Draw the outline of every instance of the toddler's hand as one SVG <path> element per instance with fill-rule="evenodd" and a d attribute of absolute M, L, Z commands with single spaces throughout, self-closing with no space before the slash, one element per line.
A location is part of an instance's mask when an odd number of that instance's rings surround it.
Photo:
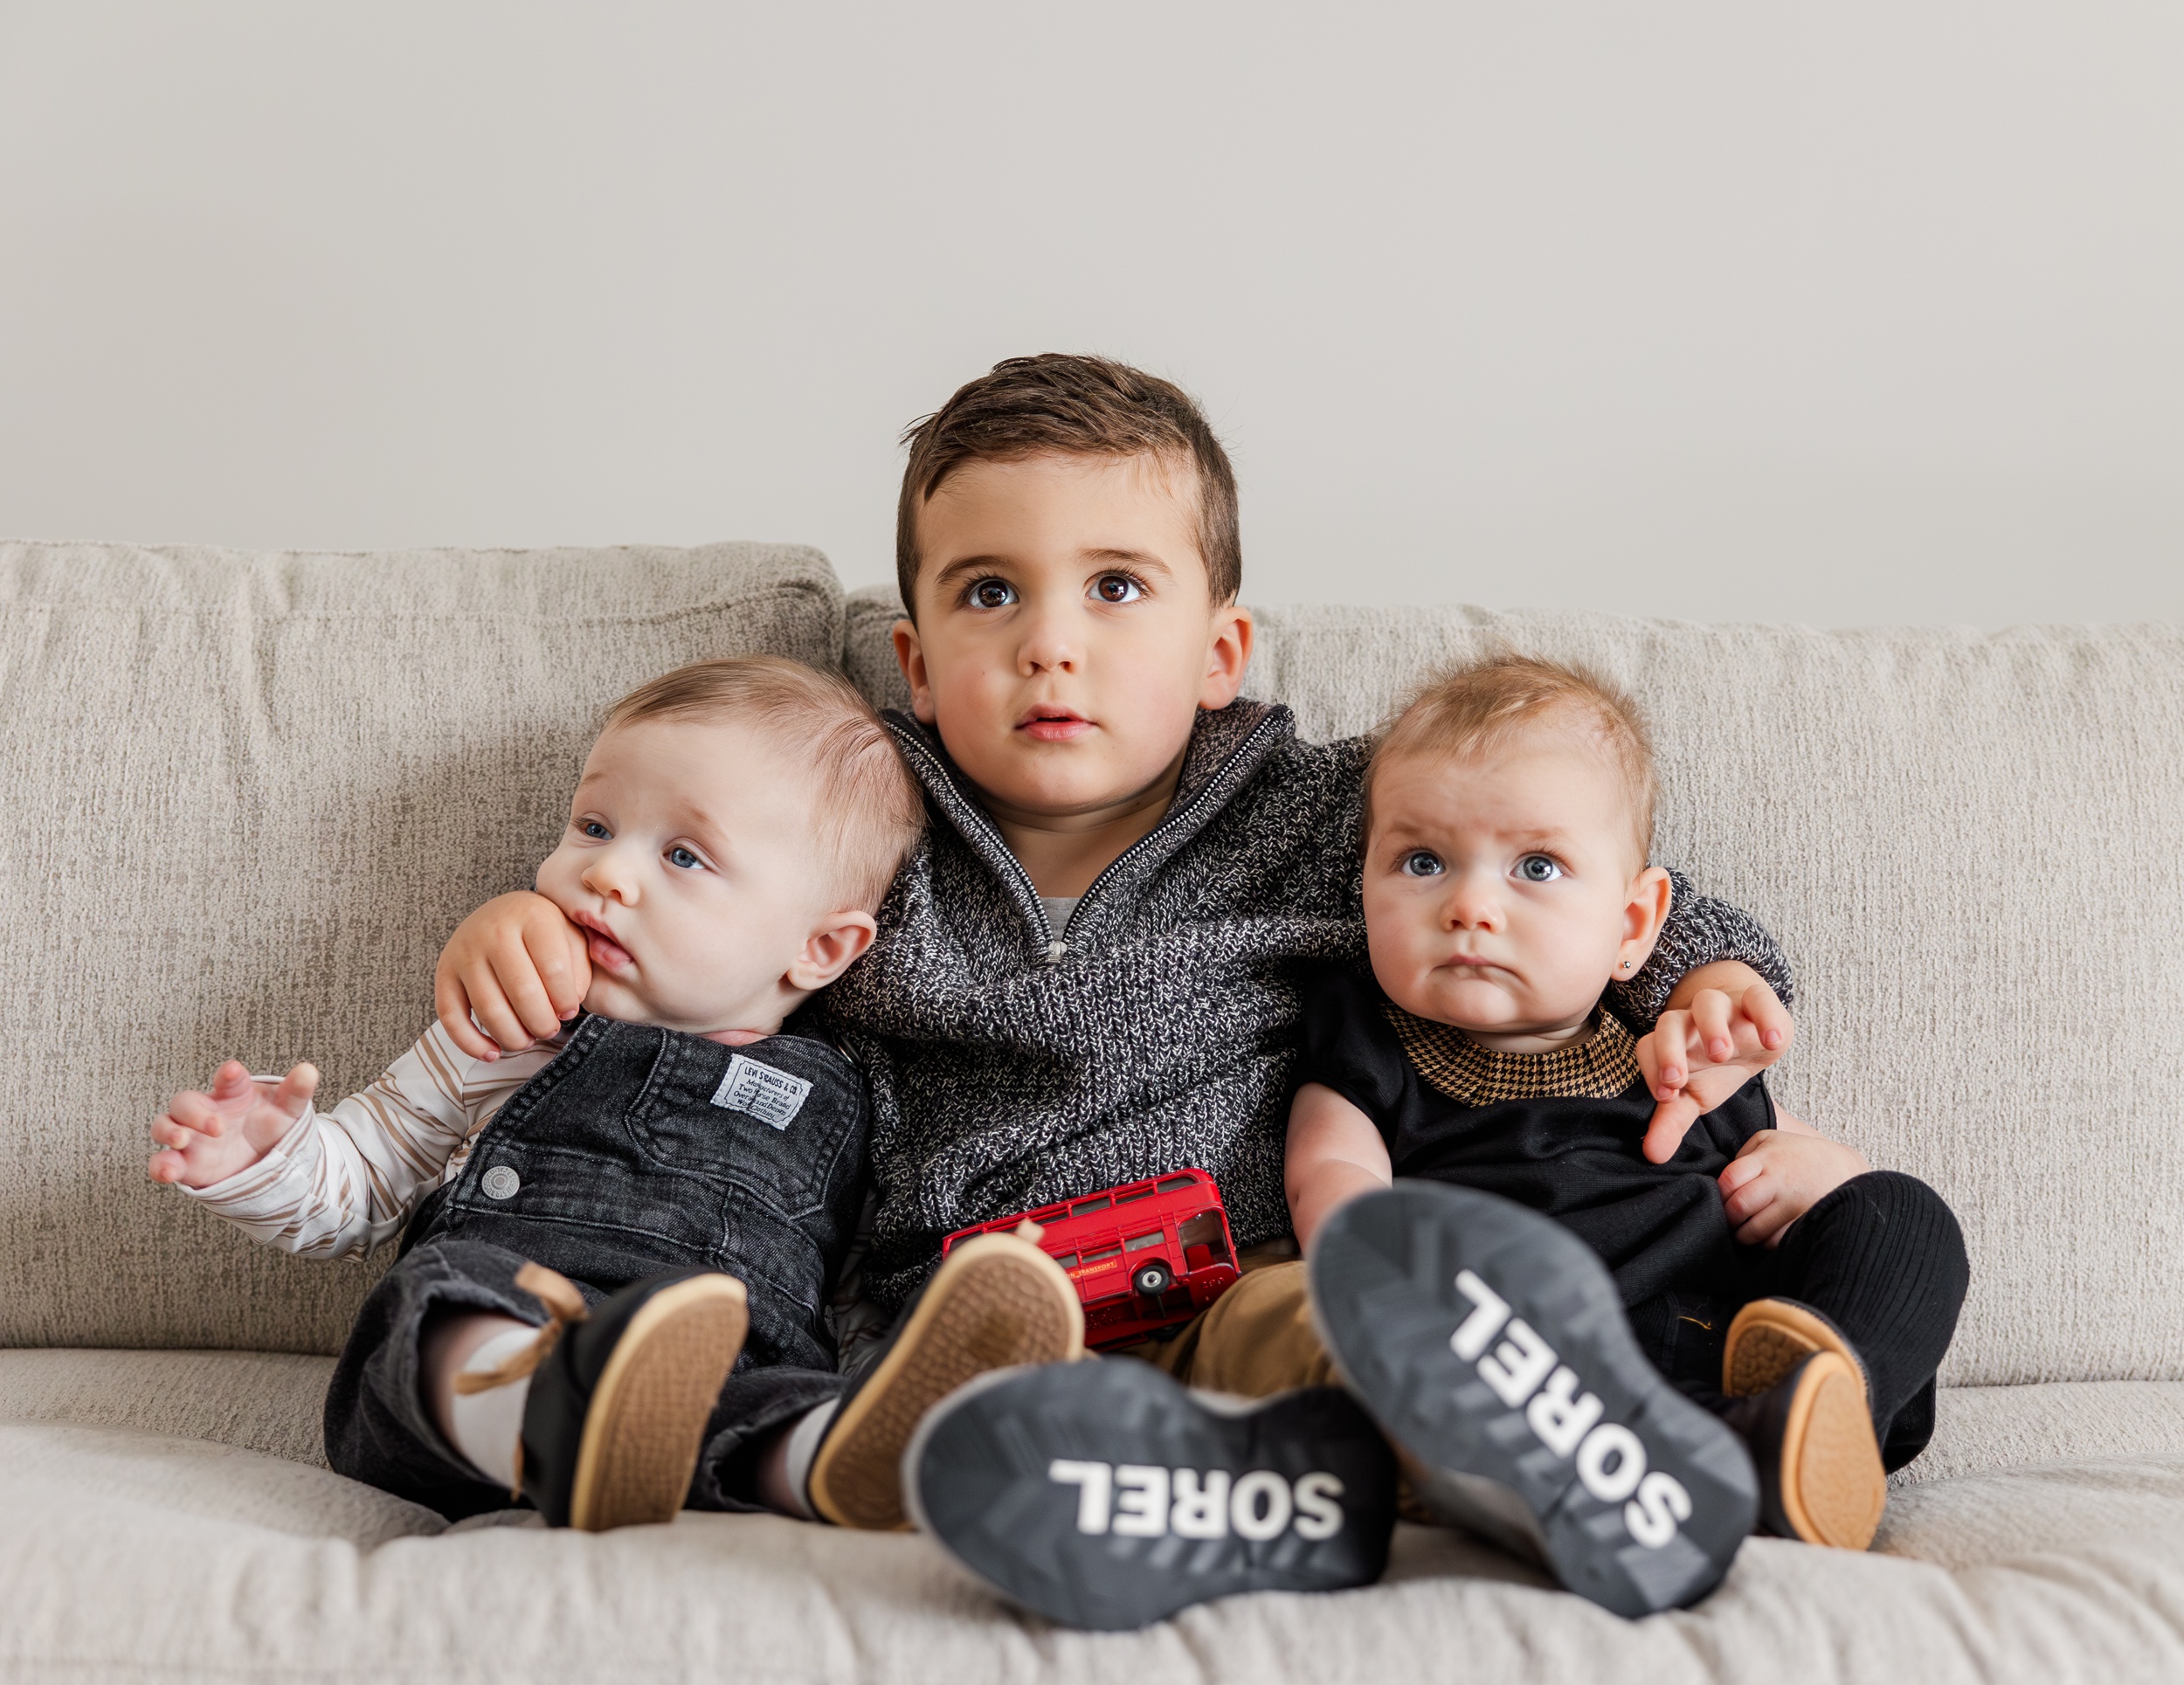
<path fill-rule="evenodd" d="M 239 1061 L 230 1060 L 219 1067 L 209 1092 L 186 1091 L 175 1095 L 167 1112 L 154 1122 L 150 1133 L 156 1147 L 147 1165 L 152 1180 L 197 1188 L 210 1187 L 257 1162 L 280 1141 L 308 1106 L 319 1082 L 319 1073 L 308 1063 L 297 1065 L 271 1090 L 256 1082 Z"/>
<path fill-rule="evenodd" d="M 1686 1008 L 1663 1012 L 1650 1032 L 1638 1042 L 1635 1054 L 1657 1106 L 1641 1147 L 1648 1162 L 1664 1164 L 1676 1153 L 1692 1122 L 1728 1100 L 1750 1080 L 1780 1058 L 1794 1039 L 1794 1027 L 1789 1013 L 1766 982 L 1753 980 L 1734 994 L 1711 988 L 1698 990 Z"/>
<path fill-rule="evenodd" d="M 487 1061 L 552 1036 L 580 1007 L 591 983 L 584 935 L 547 898 L 525 890 L 495 897 L 467 916 L 450 938 L 435 968 L 435 1013 L 449 1036 L 466 1053 Z"/>
<path fill-rule="evenodd" d="M 1777 1246 L 1789 1225 L 1838 1186 L 1870 1169 L 1862 1154 L 1846 1144 L 1803 1129 L 1783 1127 L 1755 1134 L 1718 1177 L 1725 1208 L 1739 1242 Z"/>

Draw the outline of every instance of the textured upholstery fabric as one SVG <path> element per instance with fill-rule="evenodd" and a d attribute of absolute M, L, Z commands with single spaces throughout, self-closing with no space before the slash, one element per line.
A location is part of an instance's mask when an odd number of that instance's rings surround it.
<path fill-rule="evenodd" d="M 266 1071 L 308 1057 L 336 1095 L 360 1086 L 411 1042 L 431 1016 L 430 966 L 462 913 L 494 892 L 524 886 L 556 832 L 583 751 L 604 707 L 635 682 L 688 659 L 764 649 L 832 665 L 843 632 L 840 590 L 824 558 L 810 549 L 729 544 L 699 549 L 252 556 L 210 550 L 17 544 L 0 546 L 1 857 L 31 903 L 16 924 L 17 1004 L 0 1047 L 0 1343 L 337 1349 L 370 1271 L 277 1256 L 149 1184 L 142 1174 L 148 1121 L 175 1088 L 201 1084 L 229 1053 Z"/>
<path fill-rule="evenodd" d="M 234 1447 L 324 1468 L 322 1408 L 335 1359 L 300 1354 L 222 1350 L 121 1350 L 72 1347 L 0 1350 L 0 1422 L 53 1422 L 121 1428 Z"/>
<path fill-rule="evenodd" d="M 326 1473 L 208 1443 L 78 1426 L 0 1426 L 0 1674 L 15 1682 L 302 1677 L 326 1680 L 750 1679 L 779 1682 L 1040 1681 L 1043 1685 L 1444 1680 L 1647 1685 L 1650 1682 L 2114 1682 L 2173 1679 L 2184 1672 L 2184 1458 L 2146 1458 L 1980 1475 L 1899 1493 L 1876 1555 L 1821 1550 L 1763 1539 L 1746 1543 L 1724 1587 L 1697 1610 L 1629 1624 L 1540 1584 L 1517 1566 L 1441 1530 L 1403 1529 L 1385 1583 L 1337 1596 L 1263 1595 L 1203 1606 L 1137 1634 L 1060 1632 L 1002 1607 L 917 1537 L 851 1534 L 763 1516 L 683 1516 L 674 1526 L 586 1536 L 505 1526 L 445 1531 L 439 1517 Z"/>
<path fill-rule="evenodd" d="M 1247 693 L 1291 705 L 1307 737 L 1368 730 L 1437 666 L 1506 646 L 1591 664 L 1631 688 L 1654 722 L 1664 774 L 1655 854 L 1763 920 L 1799 970 L 1799 1039 L 1775 1089 L 1794 1112 L 1939 1189 L 1962 1218 L 1973 1263 L 1972 1293 L 1943 1380 L 1959 1385 L 2184 1375 L 2184 1177 L 2165 1172 L 2184 1109 L 2184 626 L 1835 632 L 1477 611 L 1263 610 Z M 881 695 L 901 696 L 885 635 L 896 611 L 888 592 L 853 596 L 845 669 Z"/>

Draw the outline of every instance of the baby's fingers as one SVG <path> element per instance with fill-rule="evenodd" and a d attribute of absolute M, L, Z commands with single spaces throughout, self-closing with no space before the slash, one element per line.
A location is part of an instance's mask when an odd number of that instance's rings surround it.
<path fill-rule="evenodd" d="M 1777 1246 L 1796 1214 L 1794 1205 L 1787 1199 L 1770 1199 L 1766 1205 L 1737 1227 L 1735 1233 L 1738 1241 L 1746 1245 Z"/>
<path fill-rule="evenodd" d="M 496 1053 L 520 1051 L 528 1046 L 532 1039 L 501 989 L 491 968 L 481 961 L 467 970 L 460 982 L 468 999 L 470 1015 L 479 1028 L 496 1044 Z"/>
<path fill-rule="evenodd" d="M 214 1105 L 232 1104 L 250 1095 L 254 1087 L 250 1070 L 241 1061 L 232 1059 L 224 1062 L 216 1071 L 209 1095 Z"/>
<path fill-rule="evenodd" d="M 489 1062 L 498 1059 L 501 1049 L 473 1022 L 471 1000 L 459 976 L 444 963 L 435 975 L 435 1015 L 456 1046 L 471 1057 Z"/>
<path fill-rule="evenodd" d="M 546 995 L 548 1010 L 555 1014 L 556 1028 L 577 1013 L 590 989 L 591 969 L 583 933 L 560 915 L 558 908 L 547 904 L 524 930 L 524 948 Z M 527 1025 L 536 1026 L 528 1010 L 525 1014 Z M 556 1032 L 550 1028 L 540 1032 L 543 1039 Z"/>
<path fill-rule="evenodd" d="M 1775 1201 L 1780 1192 L 1774 1178 L 1767 1177 L 1762 1164 L 1732 1189 L 1724 1184 L 1724 1208 L 1732 1225 L 1739 1225 L 1756 1215 Z"/>
<path fill-rule="evenodd" d="M 170 1113 L 156 1117 L 149 1130 L 156 1149 L 148 1160 L 148 1173 L 156 1182 L 169 1183 L 182 1179 L 188 1169 L 187 1149 L 206 1139 L 205 1132 L 195 1130 L 178 1122 Z"/>
<path fill-rule="evenodd" d="M 225 1121 L 213 1096 L 199 1091 L 187 1091 L 174 1095 L 165 1121 L 201 1135 L 217 1137 L 225 1133 Z"/>
<path fill-rule="evenodd" d="M 311 1102 L 320 1081 L 320 1074 L 312 1064 L 304 1061 L 294 1067 L 287 1073 L 275 1090 L 273 1098 L 274 1105 L 284 1115 L 292 1120 L 301 1116 Z"/>

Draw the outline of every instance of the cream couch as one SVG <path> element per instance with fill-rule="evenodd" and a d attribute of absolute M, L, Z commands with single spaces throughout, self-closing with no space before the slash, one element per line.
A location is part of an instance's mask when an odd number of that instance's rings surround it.
<path fill-rule="evenodd" d="M 144 1124 L 162 1097 L 232 1052 L 264 1069 L 314 1058 L 338 1093 L 367 1079 L 426 1022 L 432 958 L 464 909 L 529 877 L 602 704 L 641 676 L 702 655 L 761 649 L 845 666 L 878 698 L 895 694 L 884 593 L 843 597 L 822 556 L 794 547 L 301 556 L 85 545 L 0 545 L 1 811 L 16 991 L 0 1066 L 0 1676 L 10 1681 L 191 1678 L 1180 1681 L 2111 1679 L 2184 1677 L 2184 1190 L 2174 1157 L 2184 1076 L 2184 628 L 1828 633 L 1469 611 L 1268 611 L 1248 688 L 1293 705 L 1308 735 L 1359 730 L 1434 664 L 1503 639 L 1600 663 L 1633 685 L 1657 721 L 1668 774 L 1658 853 L 1763 917 L 1798 965 L 1801 1039 L 1780 1088 L 1805 1115 L 1941 1188 L 1963 1216 L 1975 1273 L 1932 1449 L 1900 1481 L 1876 1551 L 1860 1557 L 1755 1540 L 1703 1608 L 1626 1625 L 1447 1532 L 1405 1529 L 1386 1584 L 1338 1597 L 1236 1599 L 1134 1635 L 1058 1632 L 997 1605 L 919 1537 L 852 1536 L 768 1518 L 703 1516 L 594 1538 L 509 1526 L 460 1528 L 325 1470 L 316 1424 L 328 1363 L 372 1270 L 276 1257 L 144 1181 Z"/>

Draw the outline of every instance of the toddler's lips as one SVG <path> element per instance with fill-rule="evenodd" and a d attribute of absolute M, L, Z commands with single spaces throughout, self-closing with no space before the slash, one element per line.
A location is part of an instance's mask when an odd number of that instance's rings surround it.
<path fill-rule="evenodd" d="M 1065 742 L 1073 740 L 1093 729 L 1092 722 L 1070 710 L 1034 707 L 1019 723 L 1017 729 L 1040 742 Z"/>

